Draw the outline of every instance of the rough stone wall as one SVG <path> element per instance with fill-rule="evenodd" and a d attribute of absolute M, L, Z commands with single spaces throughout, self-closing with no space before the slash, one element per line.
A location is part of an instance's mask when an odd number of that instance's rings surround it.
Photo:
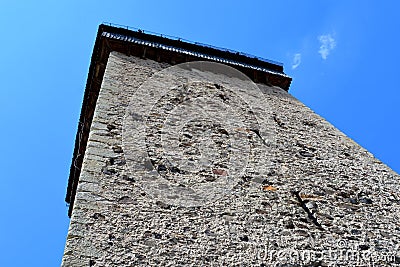
<path fill-rule="evenodd" d="M 400 262 L 399 254 L 400 228 L 399 222 L 400 192 L 399 176 L 365 150 L 283 90 L 258 84 L 269 105 L 266 123 L 273 131 L 274 138 L 269 139 L 267 158 L 249 158 L 251 168 L 247 168 L 235 183 L 231 185 L 229 193 L 203 206 L 174 206 L 152 196 L 142 186 L 141 173 L 131 167 L 135 160 L 128 156 L 123 143 L 123 128 L 126 109 L 133 106 L 129 99 L 150 76 L 169 65 L 127 56 L 117 53 L 111 53 L 107 66 L 97 104 L 77 190 L 62 266 L 272 266 L 327 266 L 336 262 L 337 266 L 367 266 L 373 263 L 377 266 L 389 266 Z M 154 166 L 160 174 L 173 170 L 154 155 L 158 149 L 155 131 L 148 136 L 147 151 Z M 215 176 L 226 176 L 230 166 L 211 166 L 211 173 L 199 174 L 206 183 L 215 183 Z M 257 132 L 244 128 L 243 137 L 249 140 L 253 152 L 265 145 Z M 224 132 L 217 130 L 210 133 L 221 148 L 228 146 Z M 184 135 L 189 139 L 196 135 L 196 129 L 188 126 Z M 219 85 L 202 84 L 212 91 L 224 90 Z M 155 127 L 156 132 L 157 121 L 141 121 Z M 137 102 L 138 108 L 145 103 Z"/>

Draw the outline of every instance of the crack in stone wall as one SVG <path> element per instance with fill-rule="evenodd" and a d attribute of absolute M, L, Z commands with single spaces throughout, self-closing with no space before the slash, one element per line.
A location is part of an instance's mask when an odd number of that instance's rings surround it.
<path fill-rule="evenodd" d="M 322 226 L 314 215 L 314 213 L 313 209 L 316 208 L 316 204 L 313 202 L 307 202 L 304 200 L 302 198 L 299 191 L 292 191 L 292 193 L 297 199 L 299 203 L 299 204 L 304 210 L 307 214 L 309 219 L 313 222 L 315 226 L 317 226 L 320 230 L 324 230 Z M 307 205 L 308 203 L 313 204 L 311 205 Z"/>

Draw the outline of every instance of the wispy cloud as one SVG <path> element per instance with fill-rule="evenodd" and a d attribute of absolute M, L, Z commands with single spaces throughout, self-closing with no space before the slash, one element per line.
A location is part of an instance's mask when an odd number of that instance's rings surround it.
<path fill-rule="evenodd" d="M 292 69 L 296 69 L 301 63 L 301 55 L 300 53 L 296 53 L 293 58 L 292 65 Z"/>
<path fill-rule="evenodd" d="M 326 60 L 330 52 L 336 47 L 336 43 L 335 39 L 330 35 L 332 34 L 327 34 L 325 35 L 321 35 L 318 37 L 318 41 L 319 39 L 321 45 L 320 46 L 318 53 L 321 55 L 322 59 Z"/>

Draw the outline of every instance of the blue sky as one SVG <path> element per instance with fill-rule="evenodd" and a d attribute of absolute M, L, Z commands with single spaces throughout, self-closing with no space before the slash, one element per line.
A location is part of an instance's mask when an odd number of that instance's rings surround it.
<path fill-rule="evenodd" d="M 2 167 L 0 178 L 0 266 L 56 266 L 60 264 L 69 222 L 64 200 L 78 119 L 91 55 L 98 25 L 103 22 L 111 22 L 130 26 L 245 52 L 284 63 L 286 73 L 293 77 L 290 92 L 397 172 L 400 172 L 399 151 L 400 86 L 398 82 L 400 58 L 399 15 L 400 1 L 282 1 L 165 1 L 157 3 L 150 1 L 89 1 L 0 1 L 0 46 L 1 50 L 0 79 L 0 134 L 3 150 L 0 156 Z"/>

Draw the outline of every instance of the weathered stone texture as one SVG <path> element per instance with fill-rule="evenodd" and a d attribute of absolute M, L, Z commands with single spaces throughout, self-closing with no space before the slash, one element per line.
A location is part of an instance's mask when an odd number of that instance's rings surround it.
<path fill-rule="evenodd" d="M 151 75 L 169 65 L 111 52 L 98 100 L 79 181 L 62 266 L 268 266 L 284 260 L 281 256 L 294 251 L 326 254 L 312 259 L 297 260 L 296 264 L 307 266 L 326 266 L 335 262 L 335 257 L 327 252 L 340 253 L 354 251 L 356 256 L 367 252 L 382 257 L 372 261 L 378 266 L 388 266 L 400 261 L 398 249 L 400 238 L 399 212 L 400 204 L 400 189 L 399 176 L 369 153 L 293 97 L 279 88 L 258 84 L 269 104 L 268 121 L 275 134 L 268 159 L 254 160 L 255 170 L 247 170 L 238 183 L 233 185 L 231 191 L 208 206 L 196 207 L 185 207 L 170 205 L 151 196 L 140 185 L 140 171 L 136 172 L 127 166 L 132 163 L 127 159 L 122 140 L 124 116 L 132 95 Z M 371 258 L 352 260 L 336 256 L 337 266 L 366 266 L 372 262 Z M 255 151 L 264 144 L 251 132 L 245 136 L 252 142 Z M 223 134 L 215 133 L 218 143 L 224 146 Z M 225 176 L 222 169 L 214 172 Z"/>

